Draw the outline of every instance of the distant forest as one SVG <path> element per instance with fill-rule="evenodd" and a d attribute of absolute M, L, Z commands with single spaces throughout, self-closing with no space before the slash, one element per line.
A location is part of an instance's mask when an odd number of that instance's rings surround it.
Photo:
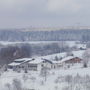
<path fill-rule="evenodd" d="M 64 30 L 58 30 L 54 31 L 56 30 L 50 31 L 46 30 L 48 31 L 37 31 L 39 30 L 35 31 L 29 31 L 15 30 L 0 30 L 0 41 L 15 41 L 13 42 L 18 41 L 63 41 L 61 40 L 65 41 L 69 40 L 67 41 L 90 41 L 90 30 L 88 29 L 84 29 L 80 30 L 76 29 L 78 30 L 70 29 L 66 30 L 68 29 L 62 29 Z"/>

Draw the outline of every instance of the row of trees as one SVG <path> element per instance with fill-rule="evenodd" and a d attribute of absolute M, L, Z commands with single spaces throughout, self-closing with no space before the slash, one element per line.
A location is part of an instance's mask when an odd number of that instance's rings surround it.
<path fill-rule="evenodd" d="M 84 33 L 88 34 L 89 33 L 90 35 L 90 30 L 88 33 L 88 30 L 78 30 L 68 29 L 64 29 L 66 30 L 61 30 L 47 31 L 49 30 L 45 31 L 40 31 L 36 30 L 38 31 L 35 31 L 31 30 L 33 31 L 28 31 L 28 32 L 24 30 L 24 32 L 23 32 L 19 30 L 12 30 L 14 31 L 10 30 L 0 30 L 0 40 L 5 41 L 57 41 L 68 40 L 66 41 L 73 40 L 81 40 L 82 36 Z"/>

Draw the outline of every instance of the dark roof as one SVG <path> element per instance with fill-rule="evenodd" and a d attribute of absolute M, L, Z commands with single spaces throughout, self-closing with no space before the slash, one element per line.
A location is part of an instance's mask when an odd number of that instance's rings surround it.
<path fill-rule="evenodd" d="M 41 59 L 44 60 L 50 63 L 51 64 L 53 64 L 52 61 L 51 61 L 47 59 Z"/>

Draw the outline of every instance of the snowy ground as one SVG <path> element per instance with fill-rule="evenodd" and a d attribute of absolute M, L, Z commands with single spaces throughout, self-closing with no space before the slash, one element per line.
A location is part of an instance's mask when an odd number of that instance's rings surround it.
<path fill-rule="evenodd" d="M 32 41 L 28 42 L 30 41 L 20 42 L 10 42 L 8 41 L 4 42 L 5 41 L 0 41 L 0 44 L 5 45 L 13 45 L 23 43 L 36 44 L 44 44 L 57 43 L 62 43 L 62 41 Z M 75 46 L 76 44 L 77 46 L 76 41 L 65 41 L 65 43 L 71 47 Z"/>
<path fill-rule="evenodd" d="M 40 74 L 40 72 L 32 72 L 28 71 L 28 73 L 21 72 L 19 73 L 15 72 L 11 70 L 8 71 L 3 73 L 0 77 L 0 90 L 18 90 L 16 89 L 12 89 L 14 85 L 18 86 L 18 85 L 25 89 L 20 89 L 23 90 L 31 90 L 29 89 L 41 90 L 90 90 L 90 89 L 88 86 L 89 89 L 84 89 L 87 87 L 85 87 L 82 89 L 83 88 L 81 87 L 87 82 L 88 82 L 90 86 L 90 82 L 90 81 L 89 82 L 88 80 L 90 80 L 90 76 L 89 78 L 90 74 L 90 67 L 86 68 L 84 68 L 83 69 L 82 64 L 77 64 L 68 69 L 57 69 L 48 71 L 49 73 L 50 74 L 46 75 L 46 80 L 45 82 L 45 77 L 42 77 Z M 12 81 L 16 79 L 20 81 L 19 82 L 19 84 L 14 84 L 16 83 L 15 82 L 13 83 L 14 82 Z M 85 82 L 85 83 L 81 83 L 78 81 L 82 81 L 81 82 L 85 80 L 86 80 L 86 75 L 88 79 Z M 74 89 L 69 89 L 72 87 L 69 85 L 72 85 Z M 77 86 L 78 85 L 75 83 L 79 83 L 80 84 L 79 86 Z M 74 85 L 74 87 L 72 83 L 71 83 L 73 80 Z M 82 88 L 81 89 L 76 89 L 78 88 L 76 87 L 80 88 L 79 87 L 80 87 Z M 20 85 L 19 85 L 20 83 L 22 84 Z M 75 80 L 73 79 L 76 78 Z M 72 81 L 70 81 L 71 79 Z M 82 86 L 80 86 L 81 85 L 82 85 Z"/>

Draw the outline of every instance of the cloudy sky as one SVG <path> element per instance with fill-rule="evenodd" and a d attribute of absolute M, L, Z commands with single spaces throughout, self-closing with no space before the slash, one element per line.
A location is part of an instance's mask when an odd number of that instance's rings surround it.
<path fill-rule="evenodd" d="M 70 26 L 78 26 L 76 25 L 85 26 L 90 26 L 90 0 L 0 0 L 0 28 L 13 28 L 30 27 L 53 27 Z"/>

